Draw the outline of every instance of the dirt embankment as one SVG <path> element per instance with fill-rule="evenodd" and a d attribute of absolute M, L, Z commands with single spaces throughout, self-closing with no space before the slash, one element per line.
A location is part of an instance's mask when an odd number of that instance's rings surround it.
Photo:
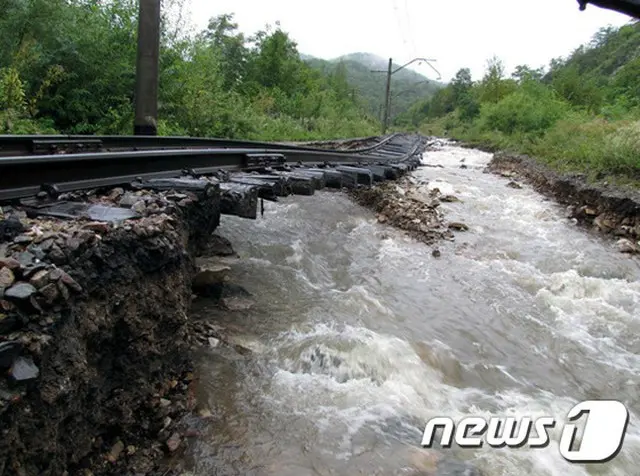
<path fill-rule="evenodd" d="M 179 416 L 195 405 L 190 391 L 194 378 L 190 367 L 189 346 L 195 339 L 187 315 L 192 296 L 191 283 L 196 272 L 195 257 L 206 248 L 229 247 L 224 241 L 211 242 L 211 235 L 220 219 L 220 194 L 214 193 L 131 191 L 117 189 L 98 194 L 68 196 L 72 201 L 123 207 L 134 211 L 138 217 L 115 223 L 85 219 L 32 219 L 21 209 L 3 208 L 0 229 L 0 475 L 45 475 L 158 474 L 160 460 L 178 449 L 189 430 L 178 428 Z"/>
<path fill-rule="evenodd" d="M 566 215 L 581 224 L 616 239 L 619 251 L 627 253 L 640 253 L 640 192 L 629 189 L 624 189 L 610 185 L 606 186 L 589 185 L 582 175 L 559 174 L 529 157 L 512 155 L 504 153 L 496 153 L 488 168 L 490 172 L 508 177 L 519 178 L 531 184 L 537 191 L 553 198 L 560 203 L 568 206 Z"/>

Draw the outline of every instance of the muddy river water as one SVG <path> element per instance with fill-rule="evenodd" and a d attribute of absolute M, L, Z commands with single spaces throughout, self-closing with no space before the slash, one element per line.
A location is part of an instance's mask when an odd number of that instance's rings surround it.
<path fill-rule="evenodd" d="M 228 313 L 200 303 L 195 310 L 229 326 L 237 341 L 255 352 L 248 358 L 219 347 L 201 355 L 199 401 L 212 415 L 200 438 L 191 441 L 185 460 L 190 473 L 197 476 L 242 474 L 265 475 L 472 475 L 476 469 L 485 475 L 640 475 L 640 260 L 618 253 L 612 243 L 579 228 L 565 218 L 565 209 L 525 186 L 521 189 L 508 188 L 509 179 L 482 172 L 492 156 L 482 152 L 445 145 L 424 155 L 424 163 L 443 167 L 422 167 L 413 173 L 417 181 L 457 196 L 462 202 L 441 204 L 448 220 L 467 223 L 469 231 L 438 245 L 443 255 L 434 259 L 431 248 L 407 238 L 402 232 L 377 223 L 373 213 L 354 204 L 344 193 L 323 192 L 321 197 L 290 197 L 266 208 L 264 217 L 253 222 L 225 217 L 219 233 L 231 240 L 242 259 L 233 266 L 231 279 L 254 294 L 255 305 L 248 311 Z M 551 432 L 552 443 L 545 449 L 471 449 L 424 450 L 419 446 L 427 419 L 437 416 L 555 416 L 562 419 L 578 401 L 611 397 L 625 402 L 631 416 L 623 449 L 613 461 L 598 466 L 567 463 L 558 452 L 559 432 Z"/>

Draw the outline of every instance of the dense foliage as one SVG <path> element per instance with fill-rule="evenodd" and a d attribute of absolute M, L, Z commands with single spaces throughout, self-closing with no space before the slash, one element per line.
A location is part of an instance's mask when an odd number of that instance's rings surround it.
<path fill-rule="evenodd" d="M 258 139 L 303 139 L 367 135 L 377 132 L 377 123 L 363 112 L 359 98 L 349 87 L 345 70 L 339 68 L 324 74 L 303 62 L 292 39 L 278 27 L 265 29 L 248 38 L 239 32 L 231 14 L 212 19 L 204 31 L 191 35 L 183 34 L 179 23 L 168 17 L 173 2 L 164 1 L 164 10 L 160 78 L 159 129 L 160 134 L 251 138 Z M 25 133 L 46 132 L 131 134 L 133 129 L 133 102 L 137 25 L 137 0 L 0 0 L 0 133 Z"/>
<path fill-rule="evenodd" d="M 429 100 L 417 103 L 395 121 L 398 127 L 419 128 L 427 133 L 445 134 L 468 141 L 534 155 L 560 169 L 587 172 L 593 179 L 611 175 L 626 179 L 640 180 L 640 23 L 636 22 L 617 29 L 609 27 L 601 29 L 589 44 L 581 46 L 566 58 L 553 59 L 546 71 L 522 65 L 515 68 L 511 77 L 506 77 L 502 63 L 496 58 L 489 60 L 484 78 L 474 82 L 468 69 L 461 69 L 447 87 L 440 90 Z"/>

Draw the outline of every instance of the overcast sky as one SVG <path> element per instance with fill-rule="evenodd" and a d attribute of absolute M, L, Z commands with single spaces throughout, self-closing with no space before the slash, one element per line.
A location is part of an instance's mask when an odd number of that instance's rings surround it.
<path fill-rule="evenodd" d="M 552 57 L 565 56 L 573 49 L 589 40 L 600 27 L 608 25 L 622 25 L 629 21 L 628 16 L 590 6 L 582 13 L 575 0 L 366 0 L 187 0 L 192 22 L 198 28 L 204 28 L 209 18 L 224 13 L 233 13 L 241 31 L 251 33 L 278 21 L 297 43 L 300 52 L 327 59 L 354 52 L 370 52 L 387 58 L 392 56 L 395 62 L 401 64 L 415 57 L 437 58 L 436 66 L 447 81 L 462 67 L 470 67 L 475 79 L 481 77 L 488 58 L 495 55 L 503 60 L 508 71 L 518 64 L 528 64 L 534 67 L 547 65 Z M 437 75 L 424 64 L 415 69 L 433 79 Z"/>

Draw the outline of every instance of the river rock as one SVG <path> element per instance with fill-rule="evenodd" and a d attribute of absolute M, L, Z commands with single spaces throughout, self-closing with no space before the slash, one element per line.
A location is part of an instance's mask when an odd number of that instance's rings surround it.
<path fill-rule="evenodd" d="M 124 444 L 123 442 L 119 440 L 114 444 L 109 453 L 107 456 L 107 460 L 112 463 L 115 463 L 124 449 Z"/>
<path fill-rule="evenodd" d="M 39 375 L 39 368 L 34 364 L 33 360 L 29 357 L 18 357 L 13 364 L 10 370 L 10 374 L 13 379 L 18 382 L 24 382 L 36 379 Z"/>
<path fill-rule="evenodd" d="M 447 226 L 451 229 L 459 231 L 468 231 L 469 229 L 468 225 L 465 224 L 460 222 L 452 222 Z"/>
<path fill-rule="evenodd" d="M 608 218 L 606 214 L 600 214 L 594 219 L 593 223 L 600 231 L 604 232 L 608 232 L 614 229 L 616 225 L 612 220 Z"/>
<path fill-rule="evenodd" d="M 623 239 L 618 240 L 616 244 L 619 251 L 623 253 L 635 254 L 640 252 L 640 247 L 636 244 L 630 240 L 625 238 L 621 238 Z"/>
<path fill-rule="evenodd" d="M 39 293 L 46 299 L 47 304 L 53 304 L 60 295 L 60 291 L 55 283 L 50 283 L 40 289 L 39 288 Z"/>
<path fill-rule="evenodd" d="M 35 256 L 31 253 L 27 251 L 23 251 L 25 252 L 20 253 L 17 255 L 17 259 L 21 266 L 22 267 L 28 267 L 32 265 L 35 259 Z"/>
<path fill-rule="evenodd" d="M 13 258 L 9 257 L 4 257 L 6 258 L 0 258 L 0 268 L 8 268 L 11 270 L 15 270 L 20 268 L 20 262 Z"/>
<path fill-rule="evenodd" d="M 507 184 L 507 188 L 508 187 L 515 189 L 522 189 L 522 185 L 517 182 L 513 181 L 511 181 Z"/>
<path fill-rule="evenodd" d="M 63 271 L 61 273 L 60 281 L 76 292 L 82 292 L 83 289 L 81 285 L 74 280 L 69 274 Z"/>
<path fill-rule="evenodd" d="M 22 301 L 28 300 L 31 296 L 37 292 L 36 288 L 32 285 L 28 283 L 21 282 L 14 285 L 10 288 L 5 291 L 4 296 L 8 299 Z"/>
<path fill-rule="evenodd" d="M 49 258 L 54 264 L 61 265 L 65 263 L 67 259 L 65 254 L 57 244 L 54 244 L 50 251 L 48 256 Z"/>
<path fill-rule="evenodd" d="M 181 443 L 181 439 L 180 434 L 176 432 L 177 433 L 173 433 L 167 441 L 166 444 L 170 452 L 175 452 L 179 447 Z"/>
<path fill-rule="evenodd" d="M 438 199 L 442 202 L 460 202 L 460 201 L 456 196 L 452 195 L 445 195 L 443 196 L 442 196 Z"/>
<path fill-rule="evenodd" d="M 49 271 L 45 269 L 37 272 L 30 278 L 30 282 L 35 288 L 39 289 L 45 286 L 49 283 Z"/>
<path fill-rule="evenodd" d="M 200 270 L 196 275 L 193 282 L 193 288 L 196 292 L 201 291 L 206 291 L 208 288 L 222 284 L 226 279 L 231 269 L 230 267 L 222 265 L 211 264 L 207 264 L 200 269 Z"/>
<path fill-rule="evenodd" d="M 110 229 L 109 223 L 105 222 L 97 222 L 93 221 L 95 222 L 90 222 L 83 225 L 84 229 L 99 233 L 104 234 L 108 233 Z"/>
<path fill-rule="evenodd" d="M 14 216 L 7 219 L 0 220 L 0 241 L 12 241 L 16 237 L 26 231 L 26 229 L 19 219 Z"/>
<path fill-rule="evenodd" d="M 211 256 L 232 256 L 236 255 L 231 242 L 227 239 L 223 237 L 216 234 L 212 234 L 207 245 L 206 255 Z"/>
<path fill-rule="evenodd" d="M 15 282 L 15 277 L 13 271 L 9 268 L 5 267 L 5 268 L 0 269 L 0 288 L 4 289 L 9 287 Z"/>
<path fill-rule="evenodd" d="M 22 235 L 19 235 L 13 239 L 13 242 L 17 244 L 29 244 L 33 241 L 33 237 L 30 236 L 25 234 L 20 234 Z"/>
<path fill-rule="evenodd" d="M 121 197 L 119 202 L 119 206 L 124 207 L 131 207 L 139 201 L 140 201 L 140 197 L 131 192 L 127 192 Z"/>

